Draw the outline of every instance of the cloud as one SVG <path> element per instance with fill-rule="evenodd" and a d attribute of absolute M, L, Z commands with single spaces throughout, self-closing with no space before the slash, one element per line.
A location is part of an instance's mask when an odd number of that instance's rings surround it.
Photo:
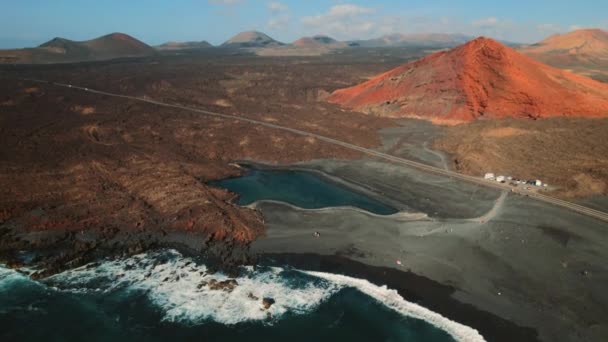
<path fill-rule="evenodd" d="M 472 26 L 478 28 L 490 28 L 499 26 L 500 22 L 498 18 L 494 17 L 486 17 L 488 18 L 477 19 L 472 22 Z"/>
<path fill-rule="evenodd" d="M 270 12 L 270 18 L 267 22 L 267 27 L 272 30 L 282 30 L 288 27 L 290 23 L 289 7 L 286 4 L 276 1 L 267 4 L 267 7 Z"/>
<path fill-rule="evenodd" d="M 326 13 L 313 16 L 306 16 L 301 18 L 301 23 L 313 34 L 321 33 L 333 35 L 339 38 L 346 39 L 358 38 L 362 35 L 366 35 L 375 30 L 377 26 L 376 19 L 369 17 L 377 11 L 373 8 L 360 6 L 352 4 L 341 4 L 332 6 Z"/>
<path fill-rule="evenodd" d="M 281 15 L 279 16 L 273 17 L 268 20 L 267 25 L 270 29 L 283 29 L 287 27 L 289 25 L 290 19 L 289 15 Z"/>
<path fill-rule="evenodd" d="M 209 4 L 216 5 L 217 9 L 216 13 L 220 16 L 228 18 L 234 17 L 238 15 L 238 13 L 242 8 L 241 4 L 245 4 L 248 0 L 207 0 Z"/>
<path fill-rule="evenodd" d="M 397 33 L 413 34 L 418 33 L 457 33 L 472 36 L 485 36 L 516 43 L 531 43 L 536 42 L 556 33 L 564 32 L 568 29 L 567 25 L 560 26 L 559 24 L 517 20 L 496 15 L 492 15 L 471 20 L 450 16 L 434 16 L 427 13 L 401 11 L 395 12 L 382 7 L 364 6 L 348 3 L 342 3 L 330 7 L 316 15 L 302 17 L 297 20 L 292 16 L 293 25 L 298 25 L 298 32 L 308 35 L 319 34 L 327 34 L 341 40 L 376 38 L 386 34 Z M 603 27 L 608 27 L 608 23 L 603 23 Z"/>
<path fill-rule="evenodd" d="M 561 28 L 559 25 L 555 24 L 547 23 L 543 23 L 545 24 L 541 24 L 537 25 L 537 28 L 540 30 L 552 31 L 556 30 L 560 30 Z"/>
<path fill-rule="evenodd" d="M 502 18 L 492 17 L 488 17 L 472 21 L 469 26 L 469 30 L 463 31 L 467 34 L 476 35 L 483 35 L 497 39 L 504 40 L 516 43 L 532 43 L 537 42 L 557 33 L 565 32 L 568 29 L 556 23 L 540 23 L 517 21 Z"/>
<path fill-rule="evenodd" d="M 572 25 L 569 27 L 569 31 L 574 31 L 579 30 L 585 28 L 581 25 Z"/>
<path fill-rule="evenodd" d="M 268 9 L 272 12 L 276 13 L 279 12 L 283 12 L 288 11 L 289 7 L 285 4 L 280 2 L 271 2 L 269 3 L 268 4 Z"/>
<path fill-rule="evenodd" d="M 374 8 L 369 8 L 351 4 L 342 4 L 331 7 L 327 15 L 331 17 L 342 17 L 353 16 L 361 14 L 366 14 L 375 12 Z"/>
<path fill-rule="evenodd" d="M 537 29 L 540 33 L 549 34 L 562 32 L 563 30 L 561 26 L 556 24 L 548 23 L 544 23 L 546 24 L 541 24 L 537 25 Z"/>

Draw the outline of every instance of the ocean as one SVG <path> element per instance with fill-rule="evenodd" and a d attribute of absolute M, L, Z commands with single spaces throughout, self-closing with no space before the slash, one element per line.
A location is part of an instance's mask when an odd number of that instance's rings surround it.
<path fill-rule="evenodd" d="M 106 260 L 61 273 L 41 281 L 35 281 L 17 271 L 0 267 L 0 340 L 5 341 L 249 341 L 466 341 L 484 341 L 476 330 L 452 321 L 402 298 L 396 291 L 372 284 L 368 281 L 335 274 L 302 271 L 288 267 L 243 267 L 233 290 L 210 289 L 209 284 L 229 279 L 226 275 L 209 273 L 203 261 L 185 256 L 174 250 L 162 250 L 114 260 Z M 272 298 L 275 302 L 266 310 L 262 304 L 263 298 Z"/>

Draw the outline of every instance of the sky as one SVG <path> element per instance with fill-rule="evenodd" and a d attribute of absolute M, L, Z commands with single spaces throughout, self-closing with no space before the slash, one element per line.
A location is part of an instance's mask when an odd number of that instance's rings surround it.
<path fill-rule="evenodd" d="M 392 33 L 459 33 L 475 36 L 482 35 L 513 42 L 534 43 L 552 34 L 567 32 L 574 29 L 595 27 L 608 30 L 608 0 L 373 0 L 333 1 L 329 0 L 105 0 L 4 0 L 0 6 L 0 48 L 18 48 L 38 45 L 55 37 L 61 37 L 76 40 L 86 40 L 114 32 L 124 32 L 154 46 L 169 41 L 208 41 L 213 44 L 220 44 L 238 32 L 254 30 L 263 32 L 280 41 L 291 42 L 303 36 L 326 34 L 340 40 L 369 39 Z"/>

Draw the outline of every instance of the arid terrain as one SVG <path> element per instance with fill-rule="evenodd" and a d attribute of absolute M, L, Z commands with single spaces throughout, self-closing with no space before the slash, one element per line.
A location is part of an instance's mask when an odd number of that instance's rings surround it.
<path fill-rule="evenodd" d="M 486 171 L 526 179 L 541 179 L 551 185 L 543 193 L 578 201 L 608 195 L 608 96 L 607 84 L 541 64 L 497 42 L 482 37 L 455 49 L 432 54 L 426 47 L 363 48 L 338 50 L 314 56 L 269 57 L 251 49 L 248 35 L 230 41 L 245 48 L 177 48 L 129 59 L 44 65 L 0 65 L 0 262 L 14 268 L 25 264 L 38 268 L 31 278 L 42 278 L 110 256 L 127 256 L 163 246 L 203 255 L 212 272 L 218 267 L 232 274 L 236 266 L 261 258 L 308 256 L 360 262 L 348 273 L 354 277 L 379 267 L 370 281 L 389 285 L 406 298 L 480 330 L 490 340 L 552 341 L 561 335 L 580 342 L 605 334 L 605 267 L 601 262 L 605 249 L 604 222 L 518 194 L 400 164 L 366 153 L 371 150 L 435 167 L 481 177 Z M 236 194 L 207 184 L 211 181 L 238 176 L 245 172 L 238 161 L 280 169 L 301 169 L 383 201 L 399 212 L 393 215 L 377 215 L 352 207 L 304 209 L 286 203 L 258 201 L 248 206 L 236 205 Z M 304 136 L 238 118 L 309 132 L 320 136 Z M 327 143 L 330 138 L 369 149 L 364 151 Z M 158 103 L 199 109 L 234 117 L 220 117 Z M 257 34 L 270 51 L 286 48 Z M 426 120 L 403 119 L 403 108 Z M 562 284 L 546 290 L 548 282 Z M 315 269 L 315 261 L 304 266 Z"/>
<path fill-rule="evenodd" d="M 378 130 L 398 125 L 393 120 L 342 109 L 324 100 L 335 90 L 356 84 L 427 53 L 419 48 L 353 50 L 349 53 L 310 57 L 257 57 L 248 52 L 228 53 L 224 50 L 194 50 L 129 60 L 44 66 L 4 66 L 0 73 L 3 98 L 0 103 L 1 158 L 0 181 L 1 185 L 0 219 L 3 229 L 2 250 L 7 258 L 21 246 L 32 245 L 41 250 L 62 241 L 78 241 L 81 247 L 45 260 L 56 266 L 82 263 L 109 249 L 138 251 L 151 244 L 171 244 L 185 241 L 175 236 L 185 232 L 199 237 L 188 241 L 192 249 L 201 249 L 202 243 L 227 240 L 244 247 L 263 232 L 262 218 L 257 213 L 231 204 L 233 194 L 204 185 L 206 181 L 238 175 L 241 171 L 231 162 L 245 159 L 273 163 L 290 163 L 322 158 L 357 158 L 358 153 L 316 140 L 233 120 L 207 117 L 199 114 L 83 92 L 25 80 L 29 78 L 72 84 L 89 88 L 236 115 L 316 133 L 366 147 L 379 147 Z M 441 129 L 442 136 L 433 146 L 450 153 L 449 167 L 475 176 L 487 171 L 508 173 L 521 178 L 541 178 L 557 189 L 556 196 L 571 197 L 605 194 L 608 180 L 605 142 L 606 120 L 551 119 L 536 120 L 483 121 Z M 220 247 L 221 258 L 231 261 L 233 256 Z M 400 137 L 402 145 L 408 137 Z"/>
<path fill-rule="evenodd" d="M 608 119 L 551 118 L 539 120 L 516 120 L 478 121 L 465 125 L 459 125 L 445 128 L 443 136 L 435 142 L 435 147 L 452 155 L 450 167 L 460 172 L 482 177 L 486 172 L 508 175 L 521 179 L 541 179 L 555 188 L 551 195 L 568 198 L 581 197 L 600 194 L 608 196 L 608 145 L 603 142 L 608 132 Z"/>
<path fill-rule="evenodd" d="M 531 57 L 549 65 L 559 68 L 567 70 L 602 81 L 608 81 L 608 32 L 598 29 L 582 29 L 562 34 L 556 34 L 538 43 L 522 48 L 521 51 Z"/>
<path fill-rule="evenodd" d="M 168 341 L 277 342 L 608 342 L 608 2 L 527 1 L 300 1 L 296 0 L 102 1 L 46 1 L 4 1 L 0 33 L 0 341 L 61 341 L 164 342 Z"/>
<path fill-rule="evenodd" d="M 321 62 L 313 59 L 267 59 L 250 56 L 186 55 L 180 56 L 68 65 L 4 67 L 1 72 L 2 101 L 0 105 L 1 158 L 0 181 L 1 185 L 0 218 L 3 257 L 16 261 L 14 252 L 28 246 L 40 250 L 61 244 L 80 246 L 44 259 L 50 273 L 56 268 L 77 265 L 113 249 L 136 252 L 150 245 L 184 242 L 195 250 L 206 249 L 215 241 L 224 241 L 217 254 L 227 262 L 240 257 L 234 245 L 245 246 L 263 231 L 262 218 L 256 212 L 230 204 L 231 193 L 204 185 L 205 181 L 238 175 L 241 171 L 230 163 L 235 160 L 250 159 L 274 163 L 287 163 L 318 158 L 354 158 L 357 153 L 322 143 L 316 140 L 241 122 L 207 117 L 203 115 L 96 95 L 20 79 L 29 77 L 67 83 L 248 117 L 314 132 L 369 147 L 379 145 L 377 129 L 393 126 L 393 122 L 338 108 L 321 100 L 333 89 L 357 82 L 384 69 L 386 63 L 368 64 L 358 54 L 337 63 L 331 57 Z M 404 61 L 401 55 L 392 59 L 395 65 Z M 193 236 L 184 240 L 182 234 Z"/>
<path fill-rule="evenodd" d="M 607 194 L 608 175 L 606 171 L 608 151 L 602 137 L 608 133 L 608 84 L 542 64 L 492 39 L 479 38 L 446 52 L 439 52 L 400 66 L 355 86 L 337 90 L 328 97 L 328 101 L 368 113 L 373 116 L 397 118 L 418 118 L 445 125 L 442 135 L 433 145 L 451 156 L 450 169 L 480 177 L 489 172 L 521 179 L 540 179 L 553 186 L 542 191 L 550 190 L 552 195 L 564 198 L 575 198 Z M 582 119 L 577 117 L 590 117 L 594 119 Z"/>

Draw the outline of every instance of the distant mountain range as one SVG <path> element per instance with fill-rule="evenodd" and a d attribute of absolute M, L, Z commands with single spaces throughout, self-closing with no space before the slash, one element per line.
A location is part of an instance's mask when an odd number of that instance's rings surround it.
<path fill-rule="evenodd" d="M 302 48 L 317 48 L 322 47 L 343 48 L 348 47 L 348 43 L 338 41 L 335 39 L 325 35 L 318 35 L 311 37 L 304 37 L 294 41 L 291 45 L 295 47 Z"/>
<path fill-rule="evenodd" d="M 473 37 L 459 34 L 393 34 L 374 39 L 366 40 L 357 40 L 345 42 L 340 42 L 335 39 L 325 35 L 318 35 L 310 37 L 304 37 L 295 41 L 291 44 L 285 44 L 277 41 L 263 33 L 254 31 L 240 33 L 220 46 L 224 47 L 253 48 L 275 47 L 288 45 L 298 48 L 308 48 L 331 47 L 336 48 L 359 47 L 384 47 L 423 46 L 438 48 L 451 47 L 459 45 L 473 39 Z"/>
<path fill-rule="evenodd" d="M 304 37 L 297 40 L 290 44 L 286 44 L 278 41 L 261 32 L 253 31 L 240 33 L 220 46 L 224 48 L 247 48 L 254 49 L 257 54 L 270 56 L 309 55 L 318 55 L 328 53 L 335 50 L 361 47 L 368 48 L 391 47 L 422 47 L 436 49 L 453 47 L 461 44 L 473 38 L 473 37 L 457 34 L 397 34 L 387 35 L 379 38 L 367 40 L 358 40 L 341 42 L 331 37 L 324 35 L 318 35 L 310 37 Z"/>
<path fill-rule="evenodd" d="M 154 55 L 158 51 L 176 51 L 213 48 L 234 49 L 249 49 L 263 55 L 318 55 L 341 49 L 361 47 L 391 47 L 418 46 L 432 48 L 440 48 L 453 47 L 472 38 L 463 35 L 443 34 L 421 34 L 409 35 L 399 34 L 387 35 L 376 39 L 342 42 L 325 35 L 319 35 L 301 38 L 289 44 L 278 41 L 261 32 L 255 31 L 240 32 L 219 46 L 215 47 L 206 41 L 199 41 L 181 42 L 173 41 L 152 47 L 128 35 L 121 33 L 114 33 L 90 40 L 84 41 L 75 41 L 64 38 L 57 37 L 37 47 L 20 49 L 0 50 L 0 63 L 58 63 L 103 60 L 128 57 L 138 57 Z"/>
<path fill-rule="evenodd" d="M 440 47 L 453 47 L 464 43 L 474 38 L 475 37 L 459 34 L 443 34 L 439 33 L 419 34 L 404 34 L 396 33 L 383 36 L 375 39 L 350 41 L 349 46 L 372 47 L 398 47 L 417 46 Z"/>
<path fill-rule="evenodd" d="M 325 35 L 318 35 L 310 37 L 304 37 L 297 40 L 290 44 L 269 49 L 258 49 L 255 54 L 269 56 L 311 56 L 327 54 L 335 50 L 348 48 L 348 44 L 345 42 L 341 42 Z"/>
<path fill-rule="evenodd" d="M 206 41 L 202 41 L 198 42 L 168 42 L 154 47 L 158 50 L 164 51 L 169 50 L 177 50 L 198 49 L 213 48 L 214 46 Z"/>
<path fill-rule="evenodd" d="M 469 42 L 473 37 L 461 34 L 424 33 L 418 34 L 389 34 L 378 38 L 365 40 L 340 41 L 325 35 L 319 35 L 301 38 L 289 44 L 278 41 L 259 31 L 247 31 L 238 34 L 216 47 L 205 41 L 177 42 L 167 42 L 154 48 L 128 35 L 121 33 L 114 33 L 87 41 L 75 41 L 63 38 L 55 38 L 37 47 L 21 49 L 0 50 L 0 63 L 54 63 L 103 60 L 116 58 L 150 56 L 159 51 L 173 51 L 216 48 L 231 49 L 248 49 L 263 55 L 318 55 L 341 49 L 359 48 L 419 47 L 431 49 L 451 48 Z M 598 29 L 576 30 L 567 34 L 553 36 L 536 44 L 522 47 L 518 44 L 501 41 L 501 43 L 511 46 L 520 46 L 520 51 L 533 58 L 556 67 L 568 69 L 587 75 L 590 70 L 596 70 L 599 74 L 605 72 L 608 81 L 608 33 Z"/>
<path fill-rule="evenodd" d="M 75 41 L 63 38 L 55 38 L 37 47 L 20 49 L 0 50 L 0 63 L 57 63 L 102 60 L 118 58 L 149 56 L 154 54 L 158 51 L 175 51 L 212 48 L 235 49 L 251 49 L 262 55 L 318 55 L 341 49 L 361 47 L 392 47 L 415 46 L 434 48 L 443 48 L 456 46 L 472 38 L 456 34 L 397 34 L 387 35 L 376 39 L 342 42 L 325 35 L 318 35 L 299 39 L 290 44 L 280 42 L 261 32 L 255 31 L 240 32 L 219 46 L 215 47 L 206 41 L 179 42 L 173 41 L 152 47 L 128 35 L 121 33 L 114 33 L 87 41 Z"/>
<path fill-rule="evenodd" d="M 114 33 L 94 39 L 85 41 L 73 41 L 68 39 L 57 37 L 35 48 L 0 50 L 0 62 L 11 63 L 56 63 L 101 60 L 128 57 L 138 57 L 154 55 L 155 51 L 152 47 L 128 35 L 121 33 Z"/>
<path fill-rule="evenodd" d="M 285 45 L 285 44 L 274 39 L 263 33 L 255 31 L 249 31 L 247 32 L 242 32 L 236 35 L 225 42 L 220 46 L 226 48 L 257 48 L 276 47 Z"/>

